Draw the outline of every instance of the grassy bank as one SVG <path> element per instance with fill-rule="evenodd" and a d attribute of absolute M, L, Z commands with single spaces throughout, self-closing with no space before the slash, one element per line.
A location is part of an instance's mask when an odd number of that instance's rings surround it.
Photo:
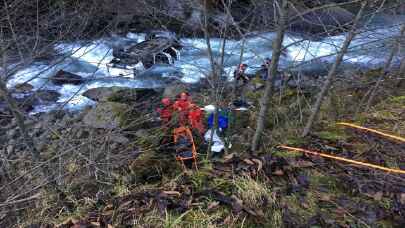
<path fill-rule="evenodd" d="M 171 153 L 161 148 L 160 140 L 162 131 L 159 127 L 144 129 L 142 134 L 132 129 L 124 133 L 132 140 L 107 153 L 96 141 L 92 147 L 97 156 L 110 156 L 109 164 L 103 164 L 101 159 L 92 169 L 99 169 L 98 176 L 88 175 L 88 164 L 79 153 L 69 157 L 68 162 L 62 167 L 66 170 L 64 181 L 56 192 L 49 189 L 40 192 L 41 197 L 26 207 L 21 213 L 21 225 L 34 224 L 59 224 L 62 228 L 77 225 L 122 227 L 126 226 L 141 227 L 397 227 L 404 223 L 405 199 L 405 188 L 404 175 L 385 172 L 285 150 L 278 148 L 281 144 L 312 150 L 395 169 L 405 169 L 404 144 L 374 134 L 342 127 L 336 124 L 342 121 L 349 122 L 401 136 L 405 136 L 405 88 L 396 86 L 395 74 L 384 82 L 375 102 L 369 111 L 365 111 L 361 102 L 378 74 L 370 72 L 353 76 L 352 81 L 338 80 L 322 107 L 320 119 L 308 138 L 301 138 L 300 133 L 309 113 L 309 107 L 313 102 L 316 89 L 284 88 L 274 94 L 261 149 L 251 154 L 246 151 L 252 135 L 258 108 L 258 99 L 262 91 L 252 91 L 246 96 L 254 105 L 248 118 L 243 120 L 249 127 L 240 129 L 236 126 L 231 148 L 222 159 L 207 160 L 203 150 L 199 150 L 198 171 L 184 172 Z M 105 134 L 90 131 L 94 138 Z M 199 94 L 196 99 L 197 103 L 202 102 L 203 94 Z M 48 149 L 49 157 L 53 157 L 52 148 L 52 143 Z M 136 157 L 129 155 L 137 147 Z M 55 160 L 52 167 L 57 168 Z"/>

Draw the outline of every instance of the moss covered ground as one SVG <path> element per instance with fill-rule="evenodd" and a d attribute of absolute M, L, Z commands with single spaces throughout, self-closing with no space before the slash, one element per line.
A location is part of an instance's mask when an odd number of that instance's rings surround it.
<path fill-rule="evenodd" d="M 258 106 L 252 108 L 249 118 L 242 120 L 248 127 L 237 130 L 232 137 L 232 147 L 222 159 L 206 160 L 205 150 L 199 151 L 198 170 L 183 171 L 170 152 L 156 145 L 156 139 L 149 140 L 148 136 L 159 138 L 157 131 L 150 128 L 136 143 L 147 151 L 117 170 L 111 185 L 96 185 L 90 180 L 82 180 L 65 191 L 63 201 L 50 193 L 42 201 L 41 217 L 30 217 L 28 224 L 57 224 L 62 227 L 69 227 L 80 224 L 84 226 L 103 227 L 402 227 L 405 223 L 405 176 L 352 165 L 323 158 L 284 150 L 277 147 L 281 144 L 323 152 L 355 160 L 397 169 L 405 169 L 405 148 L 403 144 L 367 132 L 350 129 L 336 124 L 341 121 L 353 123 L 400 136 L 405 136 L 405 88 L 396 88 L 392 80 L 385 80 L 370 110 L 364 110 L 362 101 L 369 87 L 353 87 L 351 83 L 337 82 L 322 106 L 320 117 L 309 137 L 301 138 L 300 134 L 310 111 L 315 94 L 291 88 L 276 91 L 272 100 L 262 147 L 253 153 L 246 151 L 255 123 Z M 376 73 L 356 75 L 355 80 L 364 84 L 372 82 Z M 247 97 L 256 106 L 262 91 L 251 91 Z M 101 190 L 106 193 L 105 197 L 95 197 Z M 32 209 L 30 213 L 38 213 L 38 209 Z M 77 170 L 75 164 L 71 164 L 72 170 Z"/>

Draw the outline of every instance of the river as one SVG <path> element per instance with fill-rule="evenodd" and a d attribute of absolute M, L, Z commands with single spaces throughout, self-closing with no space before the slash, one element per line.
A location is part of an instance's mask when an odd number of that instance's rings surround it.
<path fill-rule="evenodd" d="M 180 50 L 181 58 L 175 61 L 173 65 L 166 65 L 162 64 L 156 65 L 141 74 L 138 79 L 117 77 L 121 72 L 108 70 L 107 65 L 112 59 L 112 47 L 127 42 L 142 42 L 145 38 L 145 34 L 136 34 L 130 33 L 126 36 L 112 36 L 95 40 L 72 43 L 60 43 L 55 46 L 55 50 L 63 56 L 52 61 L 42 62 L 35 62 L 28 67 L 17 72 L 7 82 L 7 87 L 12 88 L 16 85 L 27 81 L 34 86 L 34 90 L 45 89 L 57 91 L 61 95 L 56 103 L 37 105 L 31 114 L 62 108 L 70 110 L 79 110 L 90 105 L 94 105 L 94 102 L 81 95 L 86 90 L 99 87 L 109 87 L 116 86 L 138 88 L 154 88 L 166 86 L 163 79 L 175 77 L 186 83 L 196 83 L 209 72 L 209 60 L 207 56 L 207 46 L 205 40 L 201 38 L 181 38 L 182 49 Z M 391 49 L 392 38 L 398 35 L 400 24 L 405 22 L 405 16 L 393 18 L 381 17 L 376 18 L 367 27 L 363 27 L 350 46 L 350 51 L 345 57 L 343 67 L 352 67 L 362 69 L 369 69 L 381 67 Z M 280 66 L 282 70 L 293 70 L 308 69 L 312 71 L 327 70 L 328 66 L 334 61 L 335 57 L 345 38 L 345 34 L 324 37 L 317 40 L 306 39 L 299 34 L 287 33 L 283 43 L 286 48 L 286 52 L 280 60 Z M 242 45 L 244 46 L 243 62 L 248 64 L 248 73 L 252 73 L 258 70 L 266 57 L 271 57 L 272 53 L 271 42 L 277 34 L 271 32 L 266 33 L 254 33 L 247 35 L 244 40 L 226 40 L 224 64 L 226 75 L 231 80 L 231 73 L 240 60 L 240 53 Z M 69 85 L 57 86 L 52 84 L 48 79 L 61 69 L 74 73 L 90 80 L 82 85 Z M 219 38 L 211 38 L 211 44 L 215 57 L 219 56 L 223 40 Z M 401 53 L 394 60 L 394 64 L 398 64 Z"/>

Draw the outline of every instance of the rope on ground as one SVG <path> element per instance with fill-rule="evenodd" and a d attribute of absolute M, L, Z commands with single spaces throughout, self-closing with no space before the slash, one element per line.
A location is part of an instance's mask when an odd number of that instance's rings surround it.
<path fill-rule="evenodd" d="M 403 143 L 405 143 L 405 138 L 402 137 L 389 134 L 376 130 L 368 128 L 367 128 L 353 124 L 349 123 L 342 122 L 338 123 L 337 124 L 337 125 L 341 125 L 347 127 L 353 128 L 370 132 L 377 134 L 381 136 L 387 137 L 387 138 L 402 142 Z"/>
<path fill-rule="evenodd" d="M 297 152 L 301 152 L 313 155 L 324 157 L 337 160 L 346 162 L 358 165 L 363 166 L 370 168 L 377 169 L 392 173 L 405 174 L 405 170 L 393 169 L 376 165 L 368 163 L 362 162 L 357 161 L 327 154 L 303 149 L 301 148 L 290 147 L 288 146 L 282 145 L 278 147 L 281 148 L 286 149 L 288 150 Z"/>

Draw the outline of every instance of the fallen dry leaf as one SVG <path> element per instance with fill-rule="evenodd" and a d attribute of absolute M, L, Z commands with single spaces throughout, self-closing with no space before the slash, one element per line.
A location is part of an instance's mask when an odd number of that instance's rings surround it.
<path fill-rule="evenodd" d="M 296 168 L 303 168 L 315 166 L 313 165 L 315 164 L 309 161 L 299 160 L 297 161 L 292 163 L 291 166 L 295 167 Z"/>
<path fill-rule="evenodd" d="M 307 203 L 303 202 L 302 201 L 301 206 L 306 209 L 310 208 L 310 207 Z"/>
<path fill-rule="evenodd" d="M 70 217 L 69 219 L 68 219 L 57 225 L 57 227 L 63 227 L 68 226 L 69 227 L 73 225 L 74 223 Z"/>
<path fill-rule="evenodd" d="M 284 175 L 284 172 L 281 170 L 276 170 L 276 171 L 272 173 L 275 175 L 280 176 Z"/>
<path fill-rule="evenodd" d="M 100 227 L 101 226 L 99 222 L 91 222 L 91 225 L 98 227 Z"/>
<path fill-rule="evenodd" d="M 323 194 L 320 196 L 320 200 L 325 201 L 330 201 L 331 200 L 331 196 L 327 194 Z"/>
<path fill-rule="evenodd" d="M 405 204 L 405 193 L 402 193 L 400 196 L 400 200 L 401 204 Z"/>
<path fill-rule="evenodd" d="M 111 216 L 114 212 L 114 210 L 110 210 L 112 209 L 105 211 L 101 214 L 104 216 Z"/>
<path fill-rule="evenodd" d="M 180 197 L 181 195 L 181 193 L 177 191 L 163 191 L 162 193 L 166 195 L 170 195 L 168 196 L 173 195 Z"/>
<path fill-rule="evenodd" d="M 248 164 L 250 165 L 254 165 L 255 164 L 252 160 L 248 159 L 244 159 L 243 161 Z"/>
<path fill-rule="evenodd" d="M 231 154 L 224 156 L 224 161 L 225 163 L 229 161 L 230 160 L 231 160 L 235 157 L 235 153 L 231 153 Z"/>
<path fill-rule="evenodd" d="M 378 193 L 374 194 L 373 198 L 377 201 L 380 201 L 382 199 L 383 193 L 381 192 L 376 192 Z"/>
<path fill-rule="evenodd" d="M 258 166 L 257 171 L 260 172 L 258 171 L 262 170 L 263 166 L 263 162 L 261 160 L 257 159 L 252 159 L 252 161 L 256 163 Z"/>
<path fill-rule="evenodd" d="M 119 209 L 122 209 L 127 207 L 134 201 L 129 200 L 131 201 L 128 201 L 124 203 L 119 206 Z"/>
<path fill-rule="evenodd" d="M 224 219 L 223 224 L 226 225 L 230 225 L 231 223 L 231 218 L 232 217 L 228 216 Z"/>
<path fill-rule="evenodd" d="M 210 210 L 217 208 L 219 204 L 219 202 L 215 201 L 213 202 L 212 202 L 209 204 L 207 209 Z"/>

